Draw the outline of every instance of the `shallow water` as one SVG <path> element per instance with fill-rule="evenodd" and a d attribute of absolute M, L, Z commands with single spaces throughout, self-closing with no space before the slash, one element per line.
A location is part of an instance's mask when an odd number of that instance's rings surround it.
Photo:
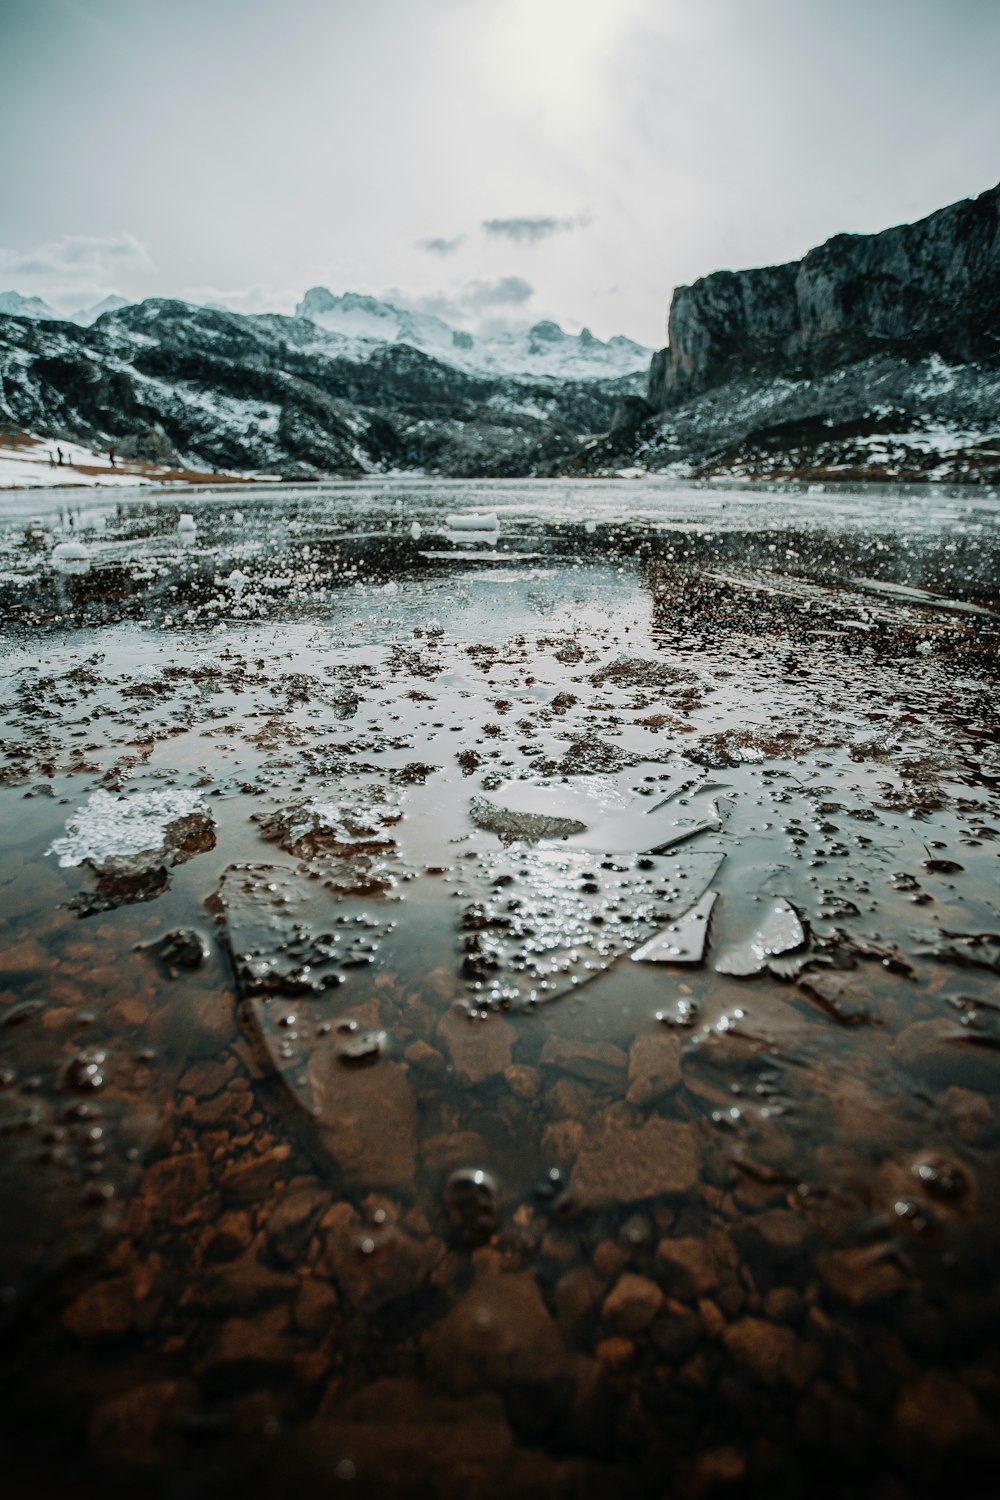
<path fill-rule="evenodd" d="M 404 480 L 124 501 L 14 496 L 0 526 L 3 758 L 0 774 L 0 1117 L 3 1127 L 6 1466 L 27 1484 L 192 1495 L 237 1493 L 492 1494 L 934 1494 L 961 1479 L 975 1494 L 998 1457 L 997 1125 L 1000 1106 L 997 500 L 931 492 L 795 495 L 625 482 L 449 484 Z M 85 560 L 54 564 L 54 545 L 82 540 Z M 498 531 L 448 520 L 496 514 Z"/>

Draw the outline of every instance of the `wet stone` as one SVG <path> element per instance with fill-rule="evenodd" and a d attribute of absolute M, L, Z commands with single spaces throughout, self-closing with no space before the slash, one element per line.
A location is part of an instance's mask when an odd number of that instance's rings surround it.
<path fill-rule="evenodd" d="M 169 1156 L 153 1163 L 146 1171 L 142 1180 L 138 1199 L 148 1217 L 155 1221 L 171 1220 L 176 1221 L 200 1215 L 209 1185 L 209 1164 L 206 1156 L 199 1150 Z"/>
<path fill-rule="evenodd" d="M 199 1398 L 198 1388 L 190 1379 L 148 1381 L 103 1401 L 94 1409 L 89 1422 L 89 1439 L 94 1454 L 112 1473 L 132 1477 L 143 1476 L 151 1479 L 180 1459 L 184 1445 L 184 1423 L 198 1410 Z"/>
<path fill-rule="evenodd" d="M 537 1096 L 541 1085 L 541 1075 L 538 1069 L 522 1064 L 511 1064 L 503 1070 L 504 1079 L 513 1094 L 520 1099 L 529 1102 Z"/>
<path fill-rule="evenodd" d="M 557 1283 L 554 1294 L 554 1303 L 557 1322 L 563 1337 L 571 1340 L 584 1337 L 596 1323 L 598 1311 L 606 1292 L 605 1282 L 591 1268 L 576 1266 L 564 1273 Z"/>
<path fill-rule="evenodd" d="M 301 1282 L 293 1307 L 293 1319 L 296 1327 L 309 1335 L 322 1336 L 333 1322 L 338 1306 L 338 1297 L 333 1287 L 326 1280 L 311 1277 Z"/>
<path fill-rule="evenodd" d="M 150 943 L 142 945 L 141 951 L 147 951 L 168 974 L 180 971 L 192 971 L 202 966 L 209 957 L 209 949 L 202 935 L 190 928 L 179 928 L 167 932 Z"/>
<path fill-rule="evenodd" d="M 672 1295 L 688 1300 L 714 1293 L 720 1281 L 715 1257 L 707 1241 L 693 1236 L 662 1239 L 657 1246 L 656 1254 L 657 1268 L 665 1285 Z"/>
<path fill-rule="evenodd" d="M 134 1325 L 135 1313 L 134 1297 L 126 1280 L 119 1278 L 109 1281 L 101 1281 L 84 1291 L 62 1314 L 62 1324 L 83 1344 L 97 1344 L 118 1339 L 127 1334 Z"/>
<path fill-rule="evenodd" d="M 627 1066 L 627 1057 L 621 1049 L 608 1042 L 592 1042 L 552 1035 L 548 1037 L 541 1052 L 540 1060 L 543 1065 L 555 1066 L 563 1073 L 567 1073 L 582 1080 L 600 1083 L 612 1083 L 620 1079 Z"/>
<path fill-rule="evenodd" d="M 986 1423 L 979 1402 L 966 1385 L 941 1371 L 930 1370 L 906 1385 L 900 1394 L 893 1417 L 894 1437 L 909 1454 L 958 1450 L 986 1432 Z"/>
<path fill-rule="evenodd" d="M 269 1217 L 267 1225 L 267 1237 L 272 1254 L 285 1265 L 295 1265 L 302 1260 L 315 1223 L 331 1202 L 329 1194 L 320 1188 L 304 1188 L 283 1195 Z"/>
<path fill-rule="evenodd" d="M 500 807 L 483 796 L 471 799 L 469 806 L 470 818 L 477 828 L 497 834 L 504 843 L 525 840 L 562 839 L 586 831 L 587 825 L 577 819 L 533 813 L 516 812 Z"/>
<path fill-rule="evenodd" d="M 230 1166 L 219 1178 L 219 1186 L 227 1199 L 237 1203 L 255 1203 L 269 1194 L 282 1170 L 282 1160 L 270 1152 L 258 1157 L 249 1157 Z"/>
<path fill-rule="evenodd" d="M 897 1297 L 906 1287 L 906 1277 L 886 1249 L 877 1246 L 871 1249 L 866 1247 L 827 1252 L 817 1256 L 817 1267 L 824 1283 L 836 1298 L 856 1308 L 883 1303 Z"/>
<path fill-rule="evenodd" d="M 806 1385 L 819 1368 L 821 1357 L 817 1347 L 803 1343 L 789 1328 L 756 1317 L 746 1317 L 726 1329 L 722 1339 L 727 1352 L 741 1364 L 747 1367 L 767 1386 L 786 1384 L 799 1391 Z"/>
<path fill-rule="evenodd" d="M 370 1313 L 395 1300 L 413 1295 L 425 1282 L 445 1249 L 440 1241 L 416 1239 L 387 1218 L 377 1223 L 378 1214 L 365 1218 L 351 1203 L 336 1203 L 322 1218 L 319 1228 L 323 1238 L 323 1250 L 320 1266 L 331 1277 L 348 1307 Z"/>
<path fill-rule="evenodd" d="M 799 980 L 800 988 L 832 1018 L 843 1025 L 851 1026 L 878 1019 L 871 996 L 854 976 L 838 973 L 827 973 L 819 971 L 805 974 Z"/>
<path fill-rule="evenodd" d="M 448 1179 L 444 1191 L 444 1207 L 454 1235 L 461 1243 L 470 1246 L 486 1243 L 497 1230 L 499 1223 L 498 1185 L 488 1172 L 477 1168 L 462 1168 L 453 1172 Z"/>
<path fill-rule="evenodd" d="M 400 1064 L 383 1060 L 373 1067 L 346 1069 L 331 1055 L 317 1052 L 309 1061 L 309 1079 L 320 1141 L 341 1173 L 345 1185 L 365 1190 L 376 1188 L 413 1193 L 417 1154 L 416 1109 L 405 1068 Z"/>
<path fill-rule="evenodd" d="M 377 1061 L 385 1050 L 388 1038 L 385 1031 L 358 1031 L 337 1043 L 336 1054 L 343 1065 L 353 1067 L 365 1066 Z"/>
<path fill-rule="evenodd" d="M 628 1061 L 628 1087 L 626 1096 L 628 1104 L 641 1108 L 651 1104 L 676 1087 L 681 1081 L 681 1049 L 679 1039 L 673 1034 L 662 1032 L 643 1034 L 637 1037 L 630 1050 Z"/>
<path fill-rule="evenodd" d="M 541 1297 L 532 1272 L 501 1274 L 486 1270 L 476 1280 L 441 1323 L 430 1330 L 426 1343 L 428 1365 L 437 1380 L 453 1391 L 472 1391 L 489 1387 L 539 1403 L 533 1417 L 542 1423 L 569 1406 L 573 1385 L 572 1364 L 556 1326 Z M 526 1406 L 522 1414 L 531 1421 L 532 1414 Z"/>
<path fill-rule="evenodd" d="M 202 1300 L 215 1314 L 252 1314 L 270 1306 L 286 1303 L 296 1284 L 293 1277 L 263 1264 L 250 1253 L 210 1273 L 204 1280 L 201 1291 Z"/>
<path fill-rule="evenodd" d="M 657 1284 L 645 1277 L 627 1272 L 617 1282 L 604 1301 L 602 1309 L 603 1322 L 616 1333 L 632 1335 L 642 1332 L 654 1321 L 663 1303 L 663 1294 Z"/>
<path fill-rule="evenodd" d="M 199 1364 L 198 1373 L 211 1388 L 221 1389 L 282 1376 L 291 1366 L 294 1355 L 294 1346 L 290 1333 L 290 1315 L 287 1305 L 278 1305 L 251 1319 L 233 1318 L 223 1324 Z"/>
<path fill-rule="evenodd" d="M 637 1129 L 607 1114 L 587 1136 L 574 1164 L 570 1189 L 573 1201 L 583 1208 L 618 1202 L 633 1203 L 665 1193 L 682 1193 L 692 1190 L 697 1180 L 699 1164 L 696 1133 L 690 1125 L 653 1118 Z"/>
<path fill-rule="evenodd" d="M 455 1071 L 466 1084 L 476 1085 L 508 1068 L 512 1060 L 512 1050 L 518 1035 L 513 1025 L 500 1016 L 472 1017 L 461 1008 L 451 1008 L 443 1018 L 437 1027 L 437 1037 L 444 1045 Z"/>

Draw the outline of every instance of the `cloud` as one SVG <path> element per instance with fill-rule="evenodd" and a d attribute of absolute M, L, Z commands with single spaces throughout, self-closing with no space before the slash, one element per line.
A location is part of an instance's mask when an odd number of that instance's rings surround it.
<path fill-rule="evenodd" d="M 535 295 L 535 288 L 521 276 L 510 275 L 491 280 L 471 280 L 461 283 L 449 290 L 413 296 L 409 295 L 397 288 L 391 288 L 384 294 L 387 301 L 413 310 L 432 314 L 449 322 L 461 325 L 478 319 L 491 311 L 523 308 Z"/>
<path fill-rule="evenodd" d="M 92 305 L 110 293 L 125 293 L 135 297 L 146 294 L 149 274 L 154 268 L 147 245 L 131 233 L 109 235 L 66 235 L 24 251 L 0 247 L 0 284 L 28 295 L 41 295 L 55 310 L 67 313 Z"/>
<path fill-rule="evenodd" d="M 579 215 L 573 217 L 559 218 L 548 216 L 529 216 L 489 219 L 482 222 L 482 229 L 491 237 L 504 238 L 516 244 L 533 245 L 555 234 L 586 227 L 591 222 L 588 215 Z"/>
<path fill-rule="evenodd" d="M 220 306 L 235 312 L 253 314 L 276 312 L 290 314 L 299 300 L 299 294 L 289 289 L 275 286 L 269 283 L 256 283 L 244 287 L 232 288 L 221 288 L 210 285 L 187 286 L 178 293 L 183 300 L 202 305 Z"/>
<path fill-rule="evenodd" d="M 523 278 L 515 275 L 508 275 L 493 281 L 474 280 L 466 283 L 462 291 L 462 300 L 469 309 L 478 311 L 488 307 L 522 304 L 530 300 L 534 293 L 534 287 Z"/>
<path fill-rule="evenodd" d="M 464 233 L 452 238 L 438 237 L 430 237 L 417 241 L 418 248 L 443 257 L 453 254 L 462 246 L 466 239 Z"/>
<path fill-rule="evenodd" d="M 50 279 L 63 278 L 103 277 L 129 271 L 152 269 L 152 262 L 147 245 L 131 233 L 105 236 L 69 235 L 45 243 L 30 251 L 0 250 L 0 272 L 13 276 Z"/>

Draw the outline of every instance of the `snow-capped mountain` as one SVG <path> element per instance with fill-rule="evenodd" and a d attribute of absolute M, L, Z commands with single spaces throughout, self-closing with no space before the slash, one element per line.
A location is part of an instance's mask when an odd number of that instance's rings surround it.
<path fill-rule="evenodd" d="M 58 315 L 42 298 L 35 296 L 25 297 L 15 291 L 12 290 L 0 293 L 0 314 L 38 320 L 50 320 L 57 319 Z"/>
<path fill-rule="evenodd" d="M 105 313 L 119 310 L 130 305 L 126 299 L 116 294 L 110 294 L 92 306 L 78 310 L 70 315 L 70 320 L 81 326 L 89 326 Z"/>
<path fill-rule="evenodd" d="M 105 313 L 118 310 L 130 305 L 126 299 L 113 293 L 95 304 L 66 315 L 58 313 L 39 296 L 26 297 L 14 291 L 0 292 L 0 314 L 42 321 L 67 321 L 83 326 L 89 326 Z"/>
<path fill-rule="evenodd" d="M 653 351 L 620 335 L 604 343 L 585 329 L 578 335 L 567 333 L 555 322 L 542 321 L 527 329 L 480 339 L 434 315 L 400 308 L 379 298 L 351 292 L 338 296 L 319 286 L 308 291 L 296 309 L 296 317 L 307 321 L 358 346 L 373 343 L 404 343 L 466 371 L 515 378 L 571 380 L 612 379 L 647 369 Z"/>
<path fill-rule="evenodd" d="M 620 406 L 640 399 L 641 375 L 588 380 L 515 378 L 459 368 L 402 340 L 355 338 L 327 331 L 308 319 L 277 314 L 247 315 L 166 299 L 151 299 L 106 312 L 88 327 L 66 319 L 0 317 L 0 424 L 15 431 L 71 440 L 96 452 L 113 445 L 121 458 L 191 467 L 278 473 L 294 478 L 407 469 L 459 476 L 549 474 L 576 455 L 587 438 L 613 428 Z"/>

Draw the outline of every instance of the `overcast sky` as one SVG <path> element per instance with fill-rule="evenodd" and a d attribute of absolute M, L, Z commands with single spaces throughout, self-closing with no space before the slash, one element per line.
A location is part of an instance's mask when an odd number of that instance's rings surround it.
<path fill-rule="evenodd" d="M 41 295 L 64 312 L 115 291 L 131 298 L 160 294 L 289 312 L 308 286 L 393 294 L 470 327 L 553 316 L 567 327 L 661 344 L 671 288 L 713 270 L 787 261 L 840 230 L 872 232 L 984 190 L 1000 178 L 1000 0 L 0 0 L 0 288 Z"/>

